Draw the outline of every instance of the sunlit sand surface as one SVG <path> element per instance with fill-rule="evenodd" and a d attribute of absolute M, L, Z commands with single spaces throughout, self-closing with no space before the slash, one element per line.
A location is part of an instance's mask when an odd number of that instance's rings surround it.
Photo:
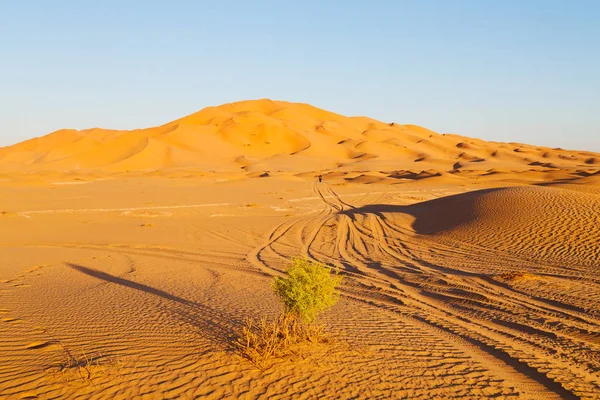
<path fill-rule="evenodd" d="M 349 118 L 301 104 L 263 100 L 212 107 L 160 127 L 133 131 L 68 130 L 0 149 L 0 397 L 10 399 L 124 398 L 321 398 L 599 398 L 600 388 L 600 154 L 519 144 L 495 143 L 360 117 Z M 340 343 L 323 351 L 273 361 L 265 370 L 259 369 L 235 352 L 234 342 L 245 317 L 276 316 L 281 309 L 270 288 L 271 278 L 285 270 L 286 260 L 298 254 L 336 266 L 345 275 L 340 302 L 322 317 Z"/>

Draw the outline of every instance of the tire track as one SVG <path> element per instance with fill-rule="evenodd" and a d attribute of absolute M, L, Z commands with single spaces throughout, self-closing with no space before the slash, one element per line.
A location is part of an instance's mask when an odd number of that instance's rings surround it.
<path fill-rule="evenodd" d="M 481 275 L 431 263 L 423 258 L 423 248 L 429 246 L 437 254 L 447 256 L 447 252 L 456 249 L 427 241 L 405 227 L 393 224 L 377 213 L 361 217 L 352 214 L 353 206 L 345 202 L 326 184 L 315 184 L 313 190 L 325 207 L 318 215 L 285 222 L 274 228 L 264 243 L 248 255 L 255 265 L 264 270 L 280 270 L 268 266 L 268 261 L 260 255 L 284 241 L 295 243 L 303 256 L 336 265 L 349 278 L 343 291 L 346 297 L 378 307 L 388 308 L 431 329 L 447 333 L 473 358 L 484 362 L 496 376 L 502 376 L 507 382 L 517 384 L 522 393 L 529 398 L 579 398 L 575 393 L 592 393 L 599 388 L 597 378 L 589 368 L 579 368 L 576 364 L 577 354 L 570 351 L 558 352 L 552 347 L 557 341 L 565 345 L 580 340 L 594 345 L 594 335 L 586 337 L 583 331 L 598 328 L 596 321 L 560 307 L 532 299 L 528 296 L 506 288 L 490 279 L 482 279 Z M 563 334 L 548 326 L 536 327 L 536 323 L 515 323 L 510 321 L 527 314 L 544 315 L 552 320 L 562 318 L 580 325 L 581 334 Z M 490 258 L 484 249 L 478 249 L 476 256 L 490 263 Z M 500 304 L 502 311 L 494 318 L 489 304 Z M 541 371 L 562 371 L 565 376 L 549 375 Z M 329 222 L 338 227 L 333 232 L 325 227 Z M 510 257 L 511 262 L 519 262 L 518 257 Z M 575 392 L 565 388 L 563 384 L 574 388 Z M 453 256 L 465 257 L 464 251 Z M 569 385 L 570 380 L 578 381 L 576 385 Z M 311 250 L 318 245 L 319 251 Z"/>

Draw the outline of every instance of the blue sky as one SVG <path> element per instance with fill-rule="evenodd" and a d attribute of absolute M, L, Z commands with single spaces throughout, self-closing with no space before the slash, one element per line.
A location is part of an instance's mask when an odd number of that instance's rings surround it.
<path fill-rule="evenodd" d="M 555 147 L 600 150 L 600 1 L 507 1 L 466 0 L 444 1 L 225 1 L 20 1 L 0 0 L 0 147 L 62 128 L 98 127 L 128 129 L 160 125 L 210 105 L 259 98 L 304 102 L 346 115 L 366 115 L 380 120 L 421 125 L 442 133 L 449 132 L 499 141 L 516 141 Z"/>

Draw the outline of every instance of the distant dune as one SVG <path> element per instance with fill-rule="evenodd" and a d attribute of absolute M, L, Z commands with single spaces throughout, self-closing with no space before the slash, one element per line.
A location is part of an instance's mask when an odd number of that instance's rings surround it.
<path fill-rule="evenodd" d="M 196 113 L 158 127 L 128 131 L 109 130 L 96 128 L 84 130 L 62 130 L 0 149 L 0 172 L 9 173 L 45 171 L 65 171 L 115 173 L 194 169 L 218 172 L 237 172 L 277 171 L 297 173 L 316 171 L 380 171 L 385 179 L 420 179 L 446 172 L 459 176 L 491 176 L 508 172 L 552 174 L 551 180 L 585 176 L 600 169 L 600 154 L 549 148 L 513 143 L 497 143 L 448 134 L 439 134 L 418 126 L 386 123 L 363 117 L 346 117 L 305 104 L 266 100 L 238 102 L 204 109 Z M 382 177 L 363 176 L 359 180 L 365 183 L 380 181 Z"/>

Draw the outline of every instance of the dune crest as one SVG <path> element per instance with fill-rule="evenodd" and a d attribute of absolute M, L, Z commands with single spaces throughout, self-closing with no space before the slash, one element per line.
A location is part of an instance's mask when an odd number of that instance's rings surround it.
<path fill-rule="evenodd" d="M 61 130 L 0 149 L 0 172 L 72 171 L 87 172 L 99 171 L 113 173 L 158 171 L 178 169 L 197 169 L 221 172 L 263 170 L 284 171 L 300 173 L 317 170 L 384 171 L 391 173 L 400 169 L 416 174 L 426 171 L 451 172 L 460 176 L 477 176 L 491 169 L 504 171 L 535 172 L 563 171 L 566 178 L 580 172 L 598 170 L 600 154 L 546 148 L 513 143 L 495 143 L 449 134 L 442 135 L 418 126 L 383 122 L 364 117 L 346 117 L 305 104 L 263 99 L 237 102 L 208 108 L 158 127 L 125 131 L 94 128 L 80 131 L 69 129 Z"/>

